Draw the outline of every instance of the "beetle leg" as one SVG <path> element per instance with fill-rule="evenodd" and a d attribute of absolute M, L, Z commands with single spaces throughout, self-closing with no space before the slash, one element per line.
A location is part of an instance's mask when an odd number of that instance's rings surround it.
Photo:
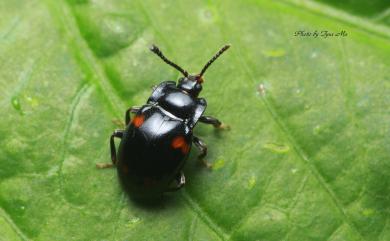
<path fill-rule="evenodd" d="M 185 184 L 185 177 L 183 172 L 181 170 L 177 175 L 175 179 L 176 184 L 177 182 L 176 186 L 170 187 L 166 190 L 167 192 L 176 191 L 182 188 Z"/>
<path fill-rule="evenodd" d="M 207 147 L 205 143 L 197 137 L 195 136 L 194 135 L 193 140 L 194 144 L 196 145 L 201 152 L 201 154 L 197 157 L 200 158 L 204 158 L 207 154 Z"/>
<path fill-rule="evenodd" d="M 193 141 L 195 145 L 200 151 L 201 152 L 198 157 L 199 160 L 202 161 L 203 165 L 204 165 L 208 168 L 211 168 L 212 166 L 212 164 L 208 163 L 204 158 L 207 154 L 207 147 L 205 143 L 197 137 L 195 135 L 193 138 Z"/>
<path fill-rule="evenodd" d="M 215 128 L 220 129 L 229 129 L 231 128 L 227 125 L 223 123 L 216 118 L 209 116 L 201 116 L 199 119 L 200 122 L 207 124 L 212 124 Z"/>
<path fill-rule="evenodd" d="M 123 136 L 123 130 L 115 130 L 111 136 L 110 139 L 110 141 L 111 157 L 113 165 L 116 165 L 117 159 L 116 155 L 116 151 L 114 139 L 115 137 L 120 138 L 124 137 Z"/>
<path fill-rule="evenodd" d="M 130 113 L 137 113 L 140 108 L 141 107 L 134 106 L 130 108 L 126 111 L 125 116 L 125 122 L 126 126 L 129 124 L 130 120 Z"/>
<path fill-rule="evenodd" d="M 112 134 L 110 138 L 110 146 L 112 163 L 97 163 L 96 166 L 98 168 L 109 168 L 114 166 L 115 164 L 116 166 L 117 159 L 116 155 L 116 151 L 114 139 L 115 137 L 120 138 L 124 137 L 123 136 L 123 130 L 115 130 Z"/>

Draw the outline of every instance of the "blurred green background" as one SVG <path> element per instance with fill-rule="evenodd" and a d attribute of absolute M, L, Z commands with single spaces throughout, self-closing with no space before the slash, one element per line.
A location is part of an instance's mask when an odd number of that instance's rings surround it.
<path fill-rule="evenodd" d="M 390 236 L 390 1 L 335 1 L 331 0 L 311 1 L 295 0 L 275 1 L 257 0 L 233 1 L 73 0 L 2 0 L 0 8 L 0 240 L 236 240 L 298 240 L 347 240 L 388 241 Z M 169 57 L 190 72 L 196 73 L 221 45 L 229 42 L 233 46 L 208 70 L 201 96 L 208 100 L 207 114 L 218 117 L 231 126 L 231 131 L 217 132 L 211 127 L 199 124 L 194 132 L 208 144 L 209 154 L 207 160 L 214 165 L 210 171 L 198 164 L 194 147 L 184 169 L 188 181 L 184 189 L 168 195 L 155 207 L 144 206 L 130 201 L 119 186 L 115 169 L 97 170 L 95 163 L 110 161 L 108 139 L 114 129 L 119 128 L 112 120 L 122 119 L 128 106 L 143 105 L 150 94 L 152 86 L 164 80 L 175 80 L 181 75 L 151 53 L 148 48 L 153 42 Z M 296 31 L 338 33 L 344 30 L 347 36 L 295 36 Z"/>

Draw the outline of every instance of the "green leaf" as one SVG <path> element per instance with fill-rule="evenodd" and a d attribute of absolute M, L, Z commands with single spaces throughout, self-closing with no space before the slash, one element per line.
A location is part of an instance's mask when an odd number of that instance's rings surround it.
<path fill-rule="evenodd" d="M 308 1 L 185 1 L 31 0 L 5 1 L 0 2 L 0 107 L 0 240 L 300 240 L 376 240 L 381 241 L 390 240 L 390 70 L 390 33 L 386 1 L 375 1 L 371 9 L 345 4 L 338 10 L 323 3 Z M 211 171 L 198 164 L 195 147 L 184 169 L 187 180 L 185 188 L 166 197 L 164 202 L 152 208 L 129 201 L 121 189 L 114 169 L 98 170 L 94 164 L 109 161 L 108 137 L 117 126 L 111 120 L 123 117 L 126 107 L 144 104 L 151 92 L 150 87 L 164 80 L 177 80 L 179 73 L 165 64 L 147 49 L 152 42 L 156 44 L 172 59 L 191 72 L 197 72 L 219 47 L 229 42 L 233 46 L 207 72 L 202 95 L 208 102 L 207 114 L 218 117 L 232 127 L 230 131 L 217 131 L 200 123 L 194 132 L 208 144 L 209 152 L 207 160 L 214 165 Z M 346 32 L 348 36 L 316 37 L 293 36 L 297 30 L 312 31 Z M 325 1 L 336 6 L 335 1 Z"/>

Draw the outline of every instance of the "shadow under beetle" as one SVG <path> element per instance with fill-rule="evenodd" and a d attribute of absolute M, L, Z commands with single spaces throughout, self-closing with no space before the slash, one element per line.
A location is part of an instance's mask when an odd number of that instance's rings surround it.
<path fill-rule="evenodd" d="M 204 73 L 217 58 L 231 46 L 226 44 L 208 61 L 199 74 L 191 75 L 179 66 L 166 58 L 157 46 L 153 45 L 150 50 L 157 55 L 165 62 L 182 73 L 184 77 L 179 78 L 178 83 L 171 81 L 165 81 L 154 87 L 153 91 L 146 104 L 141 107 L 130 107 L 125 114 L 126 130 L 115 130 L 111 136 L 110 143 L 112 164 L 116 166 L 120 182 L 133 198 L 153 198 L 160 197 L 165 192 L 178 190 L 185 185 L 185 176 L 181 170 L 188 156 L 193 142 L 200 151 L 199 158 L 203 160 L 207 153 L 207 147 L 199 138 L 193 135 L 193 129 L 198 121 L 203 123 L 210 124 L 217 128 L 225 127 L 218 119 L 203 115 L 207 105 L 206 100 L 198 97 L 202 87 Z M 114 138 L 121 138 L 118 153 L 115 147 Z M 134 119 L 130 120 L 130 113 L 135 113 Z"/>

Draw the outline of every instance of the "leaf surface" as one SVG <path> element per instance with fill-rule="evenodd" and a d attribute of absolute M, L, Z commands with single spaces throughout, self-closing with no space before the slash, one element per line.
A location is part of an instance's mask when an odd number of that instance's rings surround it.
<path fill-rule="evenodd" d="M 0 2 L 0 63 L 0 103 L 2 114 L 0 125 L 0 240 L 314 240 L 390 240 L 390 125 L 390 35 L 385 10 L 379 1 L 365 12 L 344 7 L 349 13 L 311 1 L 168 1 L 77 0 L 61 1 L 18 0 Z M 115 169 L 99 170 L 94 167 L 96 163 L 109 161 L 108 137 L 117 126 L 111 120 L 122 118 L 127 107 L 142 105 L 150 95 L 152 86 L 164 80 L 176 80 L 179 74 L 147 50 L 151 43 L 157 44 L 167 56 L 191 72 L 197 72 L 219 47 L 230 42 L 233 47 L 212 65 L 206 75 L 202 95 L 208 102 L 207 114 L 217 117 L 232 127 L 230 131 L 217 131 L 200 123 L 194 132 L 208 144 L 209 153 L 206 159 L 215 166 L 210 171 L 198 164 L 194 147 L 184 169 L 187 181 L 185 188 L 168 196 L 164 202 L 152 208 L 129 201 L 119 186 Z M 339 32 L 345 30 L 347 37 L 309 37 L 293 36 L 297 30 Z M 371 17 L 377 13 L 383 13 L 380 22 Z"/>

